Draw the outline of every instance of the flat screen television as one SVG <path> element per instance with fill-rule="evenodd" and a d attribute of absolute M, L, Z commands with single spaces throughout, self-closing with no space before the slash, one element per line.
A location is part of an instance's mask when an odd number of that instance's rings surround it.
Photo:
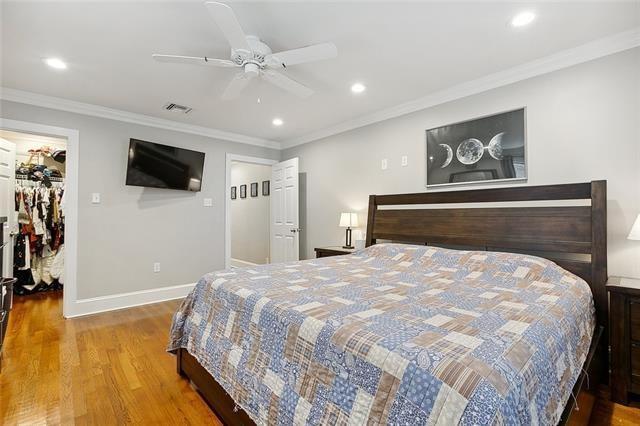
<path fill-rule="evenodd" d="M 128 161 L 126 181 L 125 185 L 193 191 L 197 192 L 201 190 L 202 178 L 205 154 L 201 152 L 160 144 L 130 138 L 130 144 L 128 154 Z"/>

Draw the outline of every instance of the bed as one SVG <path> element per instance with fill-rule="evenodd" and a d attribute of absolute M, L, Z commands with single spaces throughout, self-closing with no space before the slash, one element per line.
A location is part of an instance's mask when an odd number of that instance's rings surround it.
<path fill-rule="evenodd" d="M 168 350 L 177 354 L 178 373 L 189 378 L 221 419 L 228 424 L 550 424 L 587 421 L 595 387 L 604 373 L 607 307 L 606 298 L 606 182 L 596 180 L 592 183 L 447 192 L 370 196 L 366 248 L 351 255 L 215 272 L 204 276 L 174 315 Z M 492 203 L 492 207 L 450 208 L 461 203 Z M 545 206 L 514 206 L 514 202 L 545 201 Z M 568 205 L 564 200 L 584 200 L 586 205 Z"/>

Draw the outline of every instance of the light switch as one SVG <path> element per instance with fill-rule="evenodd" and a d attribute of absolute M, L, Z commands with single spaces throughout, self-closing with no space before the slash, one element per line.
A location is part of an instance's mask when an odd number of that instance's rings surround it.
<path fill-rule="evenodd" d="M 386 170 L 387 168 L 388 163 L 386 158 L 384 159 L 382 159 L 381 164 L 381 168 L 382 170 Z"/>
<path fill-rule="evenodd" d="M 213 202 L 212 198 L 204 198 L 203 203 L 204 207 L 212 207 L 213 203 Z"/>
<path fill-rule="evenodd" d="M 100 193 L 92 193 L 91 203 L 94 204 L 99 204 L 101 201 Z"/>
<path fill-rule="evenodd" d="M 401 157 L 401 166 L 406 167 L 408 164 L 408 157 L 405 155 Z"/>

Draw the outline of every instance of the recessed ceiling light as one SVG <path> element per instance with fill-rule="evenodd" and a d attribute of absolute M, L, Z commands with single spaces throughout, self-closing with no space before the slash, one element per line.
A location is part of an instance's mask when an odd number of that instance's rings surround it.
<path fill-rule="evenodd" d="M 282 119 L 278 118 L 274 118 L 272 121 L 272 124 L 275 126 L 280 126 L 284 123 Z"/>
<path fill-rule="evenodd" d="M 46 58 L 44 61 L 48 66 L 57 69 L 66 69 L 67 67 L 66 63 L 60 59 L 58 58 Z"/>
<path fill-rule="evenodd" d="M 357 82 L 358 83 L 354 83 L 351 87 L 351 91 L 354 93 L 361 93 L 365 91 L 366 90 L 366 86 L 364 84 Z"/>
<path fill-rule="evenodd" d="M 525 11 L 518 14 L 514 17 L 513 17 L 511 21 L 511 25 L 514 27 L 520 27 L 525 26 L 533 22 L 536 16 L 533 12 L 529 11 Z"/>

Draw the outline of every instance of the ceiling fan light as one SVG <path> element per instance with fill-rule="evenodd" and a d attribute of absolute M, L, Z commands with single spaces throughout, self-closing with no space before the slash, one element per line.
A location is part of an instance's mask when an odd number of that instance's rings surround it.
<path fill-rule="evenodd" d="M 366 90 L 366 86 L 363 83 L 357 82 L 351 86 L 351 91 L 354 93 L 358 94 L 363 92 Z"/>
<path fill-rule="evenodd" d="M 228 5 L 214 1 L 206 1 L 205 6 L 220 29 L 231 48 L 231 59 L 220 59 L 203 56 L 198 57 L 177 55 L 153 54 L 153 60 L 163 62 L 202 65 L 218 67 L 241 67 L 242 71 L 238 72 L 221 95 L 221 99 L 226 100 L 236 99 L 247 86 L 251 79 L 258 77 L 287 92 L 304 99 L 312 96 L 315 91 L 285 74 L 277 71 L 298 64 L 303 64 L 337 57 L 337 47 L 332 43 L 322 43 L 273 53 L 270 47 L 263 42 L 257 36 L 245 34 L 232 8 Z M 279 119 L 279 124 L 274 123 L 275 127 L 284 124 Z"/>
<path fill-rule="evenodd" d="M 272 124 L 275 126 L 282 126 L 284 123 L 282 119 L 280 118 L 275 118 L 272 120 Z"/>

